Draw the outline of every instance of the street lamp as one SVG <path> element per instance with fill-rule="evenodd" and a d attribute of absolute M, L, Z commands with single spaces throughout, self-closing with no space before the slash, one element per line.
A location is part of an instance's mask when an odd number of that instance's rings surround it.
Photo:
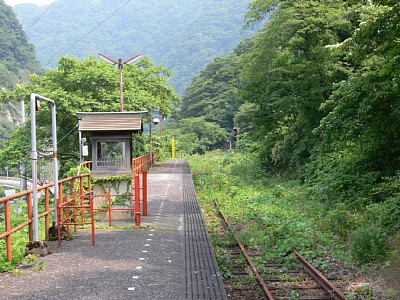
<path fill-rule="evenodd" d="M 100 58 L 113 65 L 117 65 L 118 63 L 118 67 L 120 71 L 120 111 L 122 112 L 124 111 L 123 94 L 123 85 L 122 72 L 123 66 L 124 64 L 128 65 L 136 62 L 142 58 L 143 56 L 142 54 L 138 54 L 122 62 L 122 60 L 120 57 L 117 61 L 103 54 L 99 53 L 97 54 L 101 57 Z"/>

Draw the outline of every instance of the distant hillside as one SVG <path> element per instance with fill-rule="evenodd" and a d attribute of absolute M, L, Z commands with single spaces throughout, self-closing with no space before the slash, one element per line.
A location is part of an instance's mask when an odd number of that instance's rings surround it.
<path fill-rule="evenodd" d="M 157 0 L 137 1 L 116 0 L 112 1 L 102 0 L 88 0 L 84 1 L 64 0 L 58 0 L 27 32 L 31 40 L 36 45 L 38 57 L 43 66 L 47 68 L 55 66 L 59 54 L 73 55 L 82 58 L 89 56 L 96 56 L 98 52 L 104 53 L 110 57 L 126 59 L 141 51 L 158 64 L 162 64 L 173 70 L 176 76 L 171 82 L 181 94 L 194 78 L 203 68 L 217 56 L 227 55 L 242 39 L 252 34 L 252 32 L 242 32 L 243 20 L 250 0 L 177 0 L 161 1 Z M 43 12 L 46 7 L 40 7 L 30 4 L 20 4 L 13 8 L 24 28 L 28 28 Z M 118 8 L 129 1 L 129 3 L 83 39 L 83 37 Z"/>
<path fill-rule="evenodd" d="M 37 60 L 35 54 L 34 46 L 29 42 L 15 14 L 9 6 L 4 3 L 4 0 L 0 0 L 0 88 L 3 87 L 9 88 L 18 83 L 23 83 L 27 80 L 29 73 L 38 72 L 40 68 Z"/>
<path fill-rule="evenodd" d="M 0 1 L 0 89 L 3 88 L 11 89 L 16 84 L 21 83 L 25 83 L 31 73 L 39 73 L 41 68 L 37 59 L 36 59 L 34 46 L 28 40 L 13 10 L 1 0 Z M 9 139 L 17 124 L 21 122 L 21 118 L 19 114 L 19 105 L 17 101 L 6 101 L 0 103 L 0 150 L 3 146 L 5 141 Z"/>

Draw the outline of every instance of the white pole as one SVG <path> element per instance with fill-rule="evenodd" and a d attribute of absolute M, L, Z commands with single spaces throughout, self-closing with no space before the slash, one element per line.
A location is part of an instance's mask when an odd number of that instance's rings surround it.
<path fill-rule="evenodd" d="M 31 148 L 32 170 L 32 195 L 33 217 L 33 226 L 34 224 L 33 232 L 34 236 L 33 237 L 34 241 L 39 241 L 38 224 L 38 213 L 37 190 L 37 160 L 38 158 L 36 144 L 36 95 L 32 93 L 30 98 L 31 120 Z"/>
<path fill-rule="evenodd" d="M 51 102 L 52 108 L 52 130 L 53 152 L 53 170 L 54 190 L 54 194 L 55 216 L 55 223 L 58 224 L 58 215 L 57 202 L 59 197 L 58 192 L 58 159 L 57 138 L 56 117 L 56 106 L 54 101 Z"/>
<path fill-rule="evenodd" d="M 30 98 L 31 120 L 31 146 L 32 150 L 31 154 L 32 160 L 32 200 L 33 212 L 34 234 L 34 241 L 39 241 L 38 214 L 37 184 L 37 160 L 38 158 L 36 142 L 36 104 L 37 98 L 44 101 L 51 103 L 52 127 L 53 152 L 54 178 L 54 186 L 55 214 L 55 218 L 56 224 L 58 219 L 57 212 L 58 188 L 58 161 L 57 146 L 56 123 L 56 106 L 54 101 L 45 97 L 32 93 Z"/>

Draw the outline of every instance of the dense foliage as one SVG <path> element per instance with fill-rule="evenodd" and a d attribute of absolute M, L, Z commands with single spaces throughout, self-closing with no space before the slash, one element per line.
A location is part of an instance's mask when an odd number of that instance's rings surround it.
<path fill-rule="evenodd" d="M 213 122 L 206 121 L 205 117 L 194 117 L 180 120 L 172 123 L 166 127 L 167 133 L 164 137 L 166 143 L 168 143 L 173 136 L 176 141 L 175 146 L 178 155 L 204 154 L 208 151 L 224 148 L 227 138 L 227 131 L 218 124 Z"/>
<path fill-rule="evenodd" d="M 214 57 L 228 54 L 239 41 L 251 33 L 241 33 L 244 18 L 249 0 L 236 1 L 222 0 L 189 0 L 185 1 L 177 0 L 164 1 L 152 0 L 139 2 L 122 0 L 106 1 L 91 0 L 87 1 L 59 0 L 26 32 L 36 46 L 39 59 L 44 67 L 55 66 L 58 55 L 64 54 L 73 55 L 82 59 L 102 52 L 111 57 L 127 59 L 138 52 L 142 52 L 156 63 L 165 65 L 177 75 L 171 81 L 178 92 L 182 93 L 192 79 L 207 63 L 211 62 Z M 21 4 L 13 8 L 24 28 L 28 28 L 45 9 L 32 4 Z M 125 6 L 103 24 L 91 32 L 93 28 L 108 17 L 114 11 L 128 2 Z"/>

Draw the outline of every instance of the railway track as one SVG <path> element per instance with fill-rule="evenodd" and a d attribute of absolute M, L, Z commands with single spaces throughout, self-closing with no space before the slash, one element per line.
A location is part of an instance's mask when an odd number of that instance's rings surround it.
<path fill-rule="evenodd" d="M 228 294 L 231 294 L 231 299 L 250 299 L 289 300 L 293 299 L 306 300 L 325 300 L 329 299 L 340 300 L 347 300 L 347 298 L 339 288 L 340 282 L 338 279 L 331 276 L 325 276 L 319 271 L 298 252 L 294 249 L 293 252 L 297 259 L 298 264 L 290 269 L 286 269 L 283 265 L 274 263 L 266 263 L 263 268 L 258 267 L 258 270 L 253 262 L 252 257 L 261 256 L 258 249 L 247 248 L 241 243 L 232 229 L 228 221 L 219 209 L 218 204 L 215 202 L 215 207 L 225 229 L 231 233 L 235 240 L 237 247 L 233 246 L 227 249 L 232 272 L 232 277 L 229 281 Z M 259 288 L 254 289 L 254 278 Z"/>

